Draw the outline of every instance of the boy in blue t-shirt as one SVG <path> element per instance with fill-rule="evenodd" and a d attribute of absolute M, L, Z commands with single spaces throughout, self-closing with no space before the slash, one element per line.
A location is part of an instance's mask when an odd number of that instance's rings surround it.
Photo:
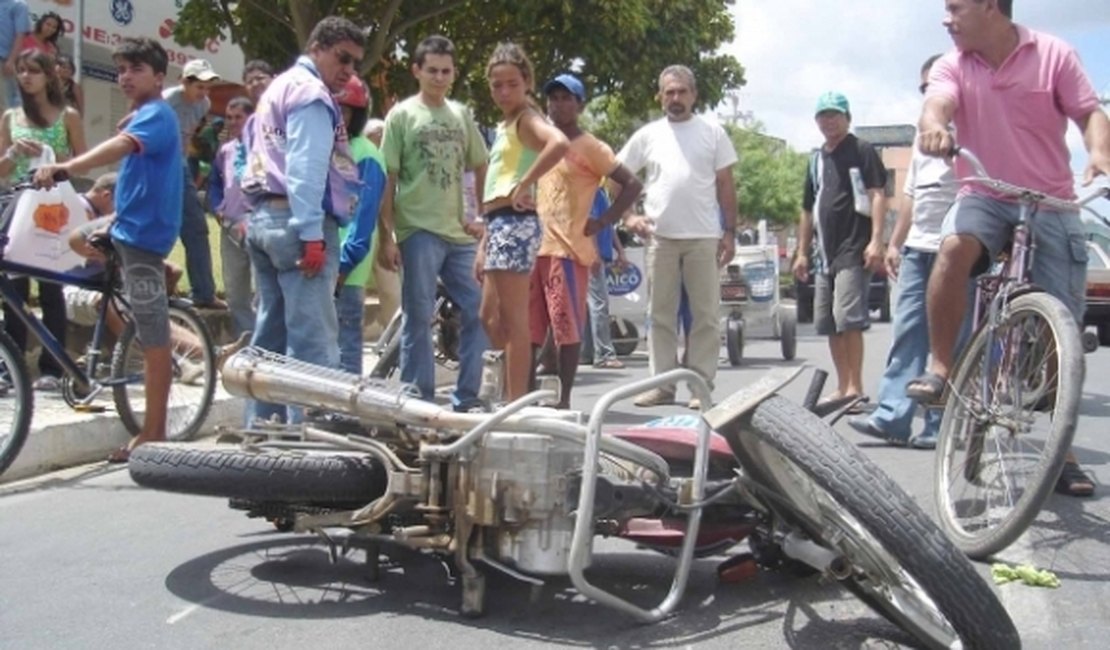
<path fill-rule="evenodd" d="M 173 372 L 170 345 L 170 331 L 163 262 L 177 238 L 180 229 L 183 176 L 177 172 L 182 157 L 178 121 L 172 109 L 161 99 L 161 89 L 167 69 L 168 57 L 162 46 L 150 38 L 127 38 L 113 53 L 121 92 L 132 101 L 133 111 L 120 133 L 87 152 L 64 163 L 40 167 L 34 178 L 36 185 L 52 187 L 56 173 L 73 176 L 120 161 L 115 197 L 116 218 L 109 232 L 122 263 L 124 286 L 143 351 L 146 410 L 141 432 L 126 446 L 112 453 L 109 462 L 126 462 L 131 449 L 148 442 L 165 440 L 168 399 Z"/>

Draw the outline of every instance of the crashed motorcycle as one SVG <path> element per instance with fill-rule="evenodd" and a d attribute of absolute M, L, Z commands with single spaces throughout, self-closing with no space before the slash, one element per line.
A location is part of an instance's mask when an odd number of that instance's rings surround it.
<path fill-rule="evenodd" d="M 677 610 L 696 558 L 717 555 L 745 540 L 759 565 L 817 574 L 840 583 L 879 613 L 931 648 L 1019 648 L 1021 642 L 1011 620 L 989 586 L 905 492 L 816 415 L 777 394 L 801 369 L 774 372 L 702 413 L 696 427 L 602 427 L 613 405 L 654 387 L 684 382 L 703 404 L 710 404 L 709 386 L 696 374 L 683 368 L 616 388 L 600 398 L 590 413 L 559 411 L 533 405 L 553 395 L 539 390 L 489 413 L 456 413 L 419 399 L 400 383 L 359 377 L 250 348 L 230 358 L 224 369 L 225 388 L 239 396 L 306 407 L 318 415 L 299 426 L 260 424 L 238 431 L 239 446 L 196 449 L 174 445 L 145 444 L 134 451 L 128 467 L 135 482 L 155 489 L 229 498 L 231 506 L 288 530 L 316 533 L 336 546 L 366 548 L 369 577 L 377 577 L 381 552 L 396 545 L 435 554 L 454 567 L 462 587 L 460 612 L 468 617 L 483 614 L 486 573 L 495 570 L 534 585 L 554 576 L 567 576 L 581 595 L 647 623 L 661 620 Z M 623 538 L 674 556 L 675 570 L 667 596 L 655 606 L 632 603 L 586 577 L 598 536 Z"/>

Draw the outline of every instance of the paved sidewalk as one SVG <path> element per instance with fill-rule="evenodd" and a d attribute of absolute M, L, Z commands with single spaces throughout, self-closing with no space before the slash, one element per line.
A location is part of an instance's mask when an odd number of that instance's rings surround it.
<path fill-rule="evenodd" d="M 12 465 L 0 477 L 0 484 L 26 478 L 54 470 L 104 459 L 115 449 L 126 443 L 131 438 L 115 411 L 110 390 L 106 390 L 97 401 L 107 407 L 103 413 L 77 413 L 64 402 L 60 392 L 35 392 L 31 431 L 22 449 Z M 229 395 L 223 388 L 219 376 L 212 406 L 204 427 L 197 438 L 212 435 L 217 426 L 234 426 L 242 423 L 245 400 Z M 367 297 L 367 352 L 381 329 L 374 322 L 377 312 L 377 298 Z"/>

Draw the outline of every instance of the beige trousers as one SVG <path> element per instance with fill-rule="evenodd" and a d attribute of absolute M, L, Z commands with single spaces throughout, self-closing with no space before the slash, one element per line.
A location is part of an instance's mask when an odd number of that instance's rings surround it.
<path fill-rule="evenodd" d="M 677 367 L 678 329 L 678 311 L 680 303 L 681 287 L 685 287 L 692 315 L 692 325 L 689 334 L 690 347 L 687 352 L 687 366 L 702 376 L 712 387 L 716 374 L 720 348 L 719 331 L 719 271 L 717 265 L 718 238 L 670 239 L 654 236 L 648 247 L 647 260 L 649 283 L 650 328 L 648 337 L 651 375 L 657 375 Z"/>

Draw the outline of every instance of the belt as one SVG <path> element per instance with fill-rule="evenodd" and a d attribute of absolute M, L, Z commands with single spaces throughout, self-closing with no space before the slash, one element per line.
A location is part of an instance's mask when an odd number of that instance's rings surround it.
<path fill-rule="evenodd" d="M 270 208 L 287 209 L 291 206 L 288 197 L 284 195 L 274 194 L 265 194 L 259 204 Z"/>

